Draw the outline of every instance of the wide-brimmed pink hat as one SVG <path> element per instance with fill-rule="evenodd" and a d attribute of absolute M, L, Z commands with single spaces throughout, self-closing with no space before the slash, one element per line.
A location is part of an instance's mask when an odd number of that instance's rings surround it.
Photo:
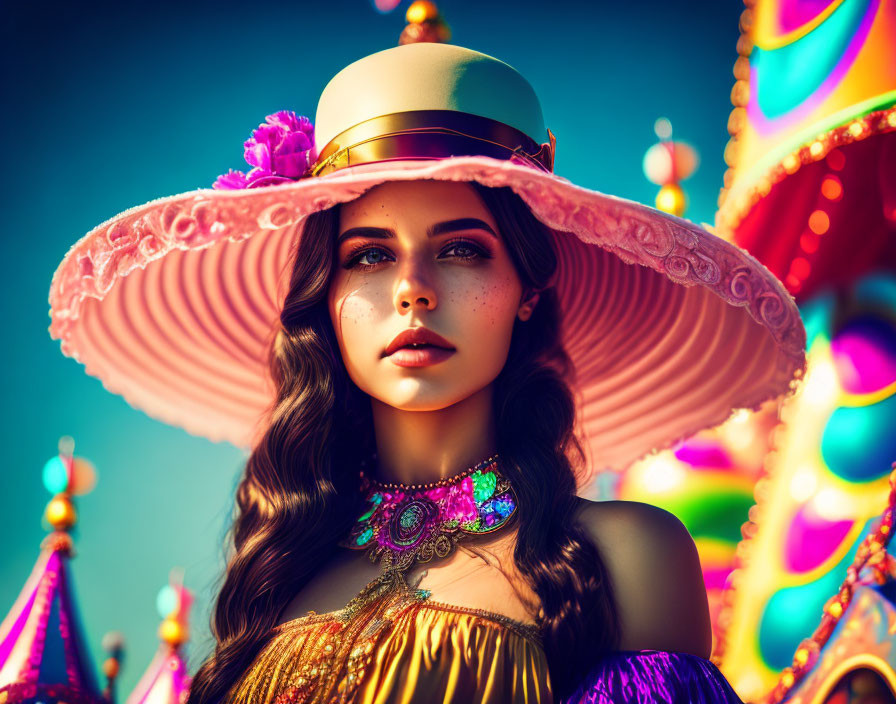
<path fill-rule="evenodd" d="M 581 430 L 592 470 L 624 467 L 650 451 L 661 449 L 724 420 L 737 408 L 754 408 L 791 388 L 803 372 L 805 333 L 794 301 L 774 276 L 744 251 L 689 222 L 638 204 L 581 188 L 552 173 L 554 140 L 544 124 L 540 105 L 529 83 L 505 62 L 452 44 L 409 44 L 373 54 L 348 66 L 329 82 L 319 102 L 315 125 L 286 111 L 269 117 L 246 144 L 246 159 L 256 167 L 247 173 L 229 172 L 209 188 L 155 200 L 122 213 L 92 230 L 72 247 L 53 276 L 50 293 L 51 335 L 109 389 L 152 416 L 213 440 L 250 447 L 274 398 L 265 358 L 289 279 L 289 253 L 307 215 L 350 200 L 385 181 L 428 179 L 477 182 L 490 187 L 510 186 L 553 233 L 560 263 L 556 283 L 563 314 L 563 339 L 575 366 Z"/>

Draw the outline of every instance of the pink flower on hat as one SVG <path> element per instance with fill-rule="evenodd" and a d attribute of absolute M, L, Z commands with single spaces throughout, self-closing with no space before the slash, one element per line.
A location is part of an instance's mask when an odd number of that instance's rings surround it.
<path fill-rule="evenodd" d="M 246 174 L 240 171 L 229 169 L 227 173 L 218 177 L 213 185 L 213 188 L 230 190 L 243 189 L 248 187 L 248 179 Z"/>
<path fill-rule="evenodd" d="M 264 186 L 302 178 L 308 171 L 316 158 L 314 147 L 314 128 L 309 118 L 297 115 L 291 111 L 280 111 L 266 117 L 265 122 L 253 131 L 252 137 L 244 143 L 244 159 L 253 168 L 246 174 L 240 171 L 230 170 L 215 181 L 213 188 L 231 190 Z"/>

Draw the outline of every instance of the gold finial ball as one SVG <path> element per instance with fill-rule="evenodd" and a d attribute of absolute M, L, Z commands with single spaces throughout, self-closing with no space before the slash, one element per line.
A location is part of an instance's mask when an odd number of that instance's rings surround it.
<path fill-rule="evenodd" d="M 69 529 L 74 526 L 77 520 L 77 513 L 70 499 L 65 494 L 61 494 L 54 497 L 48 504 L 45 511 L 45 518 L 52 527 L 57 530 L 64 531 Z"/>
<path fill-rule="evenodd" d="M 165 642 L 173 646 L 178 646 L 187 640 L 188 636 L 188 629 L 180 622 L 173 618 L 165 618 L 160 625 L 158 633 L 160 639 Z"/>
<path fill-rule="evenodd" d="M 116 658 L 112 657 L 105 660 L 102 667 L 104 675 L 109 679 L 113 679 L 118 676 L 120 669 L 120 663 Z"/>
<path fill-rule="evenodd" d="M 780 681 L 783 686 L 788 689 L 794 685 L 795 679 L 792 669 L 788 668 L 783 671 Z"/>
<path fill-rule="evenodd" d="M 687 205 L 685 193 L 679 184 L 675 183 L 663 185 L 656 197 L 656 206 L 659 210 L 681 217 L 684 213 Z"/>
<path fill-rule="evenodd" d="M 439 17 L 439 12 L 435 4 L 429 0 L 415 0 L 409 7 L 406 13 L 406 22 L 413 24 L 419 24 L 436 21 Z"/>
<path fill-rule="evenodd" d="M 833 601 L 827 605 L 825 609 L 833 618 L 838 619 L 842 616 L 843 611 L 843 607 L 841 603 L 837 601 Z"/>

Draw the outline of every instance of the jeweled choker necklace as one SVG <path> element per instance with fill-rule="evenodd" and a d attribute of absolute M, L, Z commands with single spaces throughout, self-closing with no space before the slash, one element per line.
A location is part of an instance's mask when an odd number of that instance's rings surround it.
<path fill-rule="evenodd" d="M 349 548 L 367 551 L 372 562 L 380 562 L 384 573 L 391 569 L 406 570 L 415 562 L 426 562 L 435 557 L 444 557 L 451 553 L 458 541 L 466 537 L 491 533 L 507 525 L 516 510 L 517 501 L 509 481 L 498 472 L 497 454 L 457 475 L 428 484 L 408 485 L 397 483 L 382 483 L 361 474 L 361 490 L 365 497 L 365 509 L 342 544 Z"/>

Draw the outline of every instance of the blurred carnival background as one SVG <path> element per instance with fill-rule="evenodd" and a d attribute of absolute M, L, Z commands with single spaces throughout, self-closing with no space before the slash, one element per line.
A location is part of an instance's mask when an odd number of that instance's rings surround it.
<path fill-rule="evenodd" d="M 245 457 L 238 450 L 190 436 L 133 410 L 61 354 L 47 334 L 46 296 L 52 271 L 73 240 L 101 221 L 136 203 L 210 184 L 216 175 L 241 164 L 241 143 L 264 115 L 285 108 L 312 115 L 322 86 L 344 64 L 395 43 L 402 31 L 429 34 L 503 58 L 530 79 L 544 104 L 546 122 L 557 136 L 557 170 L 577 183 L 679 213 L 745 248 L 781 278 L 799 303 L 807 328 L 808 374 L 796 395 L 753 412 L 737 412 L 724 425 L 634 465 L 623 474 L 602 474 L 586 492 L 591 498 L 639 500 L 663 506 L 683 520 L 698 544 L 713 615 L 714 659 L 744 700 L 875 704 L 896 700 L 896 585 L 889 539 L 892 522 L 891 466 L 896 453 L 896 0 L 734 0 L 682 7 L 669 3 L 477 3 L 442 0 L 438 9 L 391 0 L 343 0 L 333 3 L 219 2 L 4 6 L 0 64 L 12 109 L 3 110 L 8 166 L 3 172 L 6 253 L 2 440 L 8 465 L 0 475 L 0 513 L 5 518 L 0 587 L 0 639 L 0 701 L 77 701 L 74 690 L 136 702 L 175 702 L 210 645 L 208 611 L 223 561 L 223 543 L 234 487 Z"/>

